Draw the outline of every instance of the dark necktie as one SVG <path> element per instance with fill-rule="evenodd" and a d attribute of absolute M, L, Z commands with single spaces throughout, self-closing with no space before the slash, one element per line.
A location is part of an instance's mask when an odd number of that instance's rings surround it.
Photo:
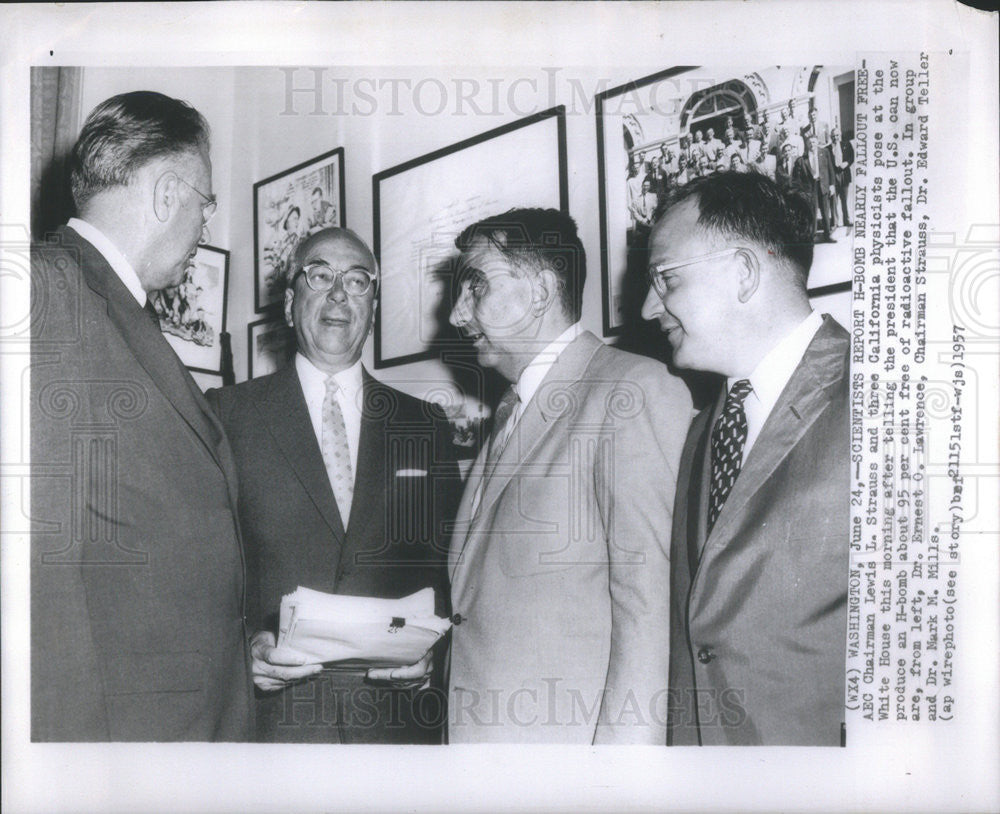
<path fill-rule="evenodd" d="M 746 397 L 753 389 L 748 379 L 742 379 L 735 382 L 729 392 L 722 412 L 714 428 L 711 439 L 711 449 L 712 465 L 707 533 L 710 533 L 733 486 L 741 468 L 743 450 L 747 436 L 747 422 L 743 403 Z"/>
<path fill-rule="evenodd" d="M 148 297 L 143 309 L 147 315 L 159 331 L 160 325 L 159 316 L 151 300 Z"/>

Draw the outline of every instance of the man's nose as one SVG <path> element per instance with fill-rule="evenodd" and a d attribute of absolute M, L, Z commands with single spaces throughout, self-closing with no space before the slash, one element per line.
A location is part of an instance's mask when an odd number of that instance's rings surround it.
<path fill-rule="evenodd" d="M 344 278 L 343 274 L 336 273 L 334 277 L 331 287 L 327 292 L 327 298 L 339 302 L 347 300 L 347 294 L 344 285 Z"/>
<path fill-rule="evenodd" d="M 641 311 L 642 318 L 646 320 L 652 320 L 656 319 L 666 311 L 662 301 L 652 286 L 650 286 L 643 304 Z"/>
<path fill-rule="evenodd" d="M 449 323 L 454 327 L 458 328 L 464 326 L 468 321 L 468 315 L 469 311 L 467 301 L 467 294 L 464 292 L 459 295 L 458 299 L 453 307 L 449 316 Z"/>

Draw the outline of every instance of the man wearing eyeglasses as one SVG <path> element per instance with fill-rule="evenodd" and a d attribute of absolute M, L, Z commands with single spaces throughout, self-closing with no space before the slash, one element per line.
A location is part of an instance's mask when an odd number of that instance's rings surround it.
<path fill-rule="evenodd" d="M 717 399 L 699 414 L 691 426 L 681 461 L 674 513 L 671 558 L 670 714 L 669 744 L 839 745 L 843 715 L 849 533 L 848 333 L 830 317 L 813 312 L 805 286 L 813 254 L 813 210 L 801 196 L 785 194 L 765 175 L 726 172 L 694 181 L 678 192 L 651 232 L 649 247 L 650 290 L 643 307 L 643 317 L 657 320 L 669 339 L 677 367 L 714 373 L 725 378 Z"/>
<path fill-rule="evenodd" d="M 440 743 L 445 708 L 440 670 L 433 670 L 431 653 L 413 667 L 369 670 L 366 676 L 320 673 L 320 665 L 306 664 L 274 646 L 281 597 L 302 586 L 330 593 L 397 598 L 429 586 L 435 589 L 440 614 L 448 614 L 445 525 L 451 521 L 460 483 L 448 425 L 440 409 L 375 381 L 363 368 L 360 355 L 372 328 L 379 273 L 372 253 L 356 234 L 344 228 L 325 228 L 298 244 L 288 278 L 283 311 L 298 340 L 294 364 L 271 375 L 208 393 L 233 443 L 240 477 L 240 514 L 251 572 L 248 614 L 255 633 L 252 640 L 254 680 L 258 690 L 258 739 L 266 742 Z"/>
<path fill-rule="evenodd" d="M 41 741 L 96 741 L 247 740 L 252 732 L 252 690 L 243 605 L 244 564 L 237 514 L 236 472 L 230 445 L 202 394 L 162 334 L 148 295 L 181 282 L 214 213 L 208 127 L 202 115 L 182 101 L 151 92 L 133 92 L 114 97 L 97 106 L 85 123 L 70 158 L 72 190 L 78 215 L 33 249 L 32 400 L 32 567 L 32 738 Z"/>

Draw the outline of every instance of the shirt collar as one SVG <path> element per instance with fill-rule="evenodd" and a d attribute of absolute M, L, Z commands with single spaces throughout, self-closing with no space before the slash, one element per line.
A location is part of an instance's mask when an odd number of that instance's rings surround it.
<path fill-rule="evenodd" d="M 532 359 L 522 372 L 515 386 L 522 407 L 528 403 L 563 350 L 581 334 L 582 328 L 580 322 L 575 322 Z"/>
<path fill-rule="evenodd" d="M 110 265 L 113 270 L 140 305 L 144 307 L 147 301 L 147 295 L 138 276 L 129 261 L 104 233 L 91 224 L 78 218 L 70 218 L 66 224 L 95 247 Z"/>
<path fill-rule="evenodd" d="M 774 346 L 760 361 L 749 377 L 753 391 L 748 397 L 757 399 L 763 408 L 765 416 L 770 412 L 795 370 L 816 333 L 822 325 L 822 317 L 818 312 L 812 311 L 805 319 Z M 731 388 L 737 379 L 729 378 L 727 382 L 727 393 Z"/>
<path fill-rule="evenodd" d="M 362 388 L 362 367 L 361 360 L 359 359 L 351 366 L 332 375 L 334 379 L 348 400 L 353 400 Z M 317 387 L 325 390 L 328 374 L 321 370 L 305 356 L 301 352 L 297 352 L 295 359 L 296 369 L 301 381 L 308 387 Z"/>

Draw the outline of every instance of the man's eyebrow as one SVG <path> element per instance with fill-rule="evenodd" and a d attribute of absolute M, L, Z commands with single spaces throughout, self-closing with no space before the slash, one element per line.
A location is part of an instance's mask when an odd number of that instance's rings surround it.
<path fill-rule="evenodd" d="M 305 259 L 302 264 L 303 266 L 316 265 L 321 265 L 331 269 L 334 268 L 330 262 L 325 259 L 320 257 L 321 258 L 308 259 L 310 258 Z M 347 271 L 360 270 L 368 273 L 372 273 L 370 269 L 364 264 L 360 263 L 356 263 L 342 270 Z"/>
<path fill-rule="evenodd" d="M 458 269 L 456 279 L 460 282 L 468 280 L 473 277 L 483 278 L 485 275 L 479 267 L 473 264 L 461 264 Z"/>

